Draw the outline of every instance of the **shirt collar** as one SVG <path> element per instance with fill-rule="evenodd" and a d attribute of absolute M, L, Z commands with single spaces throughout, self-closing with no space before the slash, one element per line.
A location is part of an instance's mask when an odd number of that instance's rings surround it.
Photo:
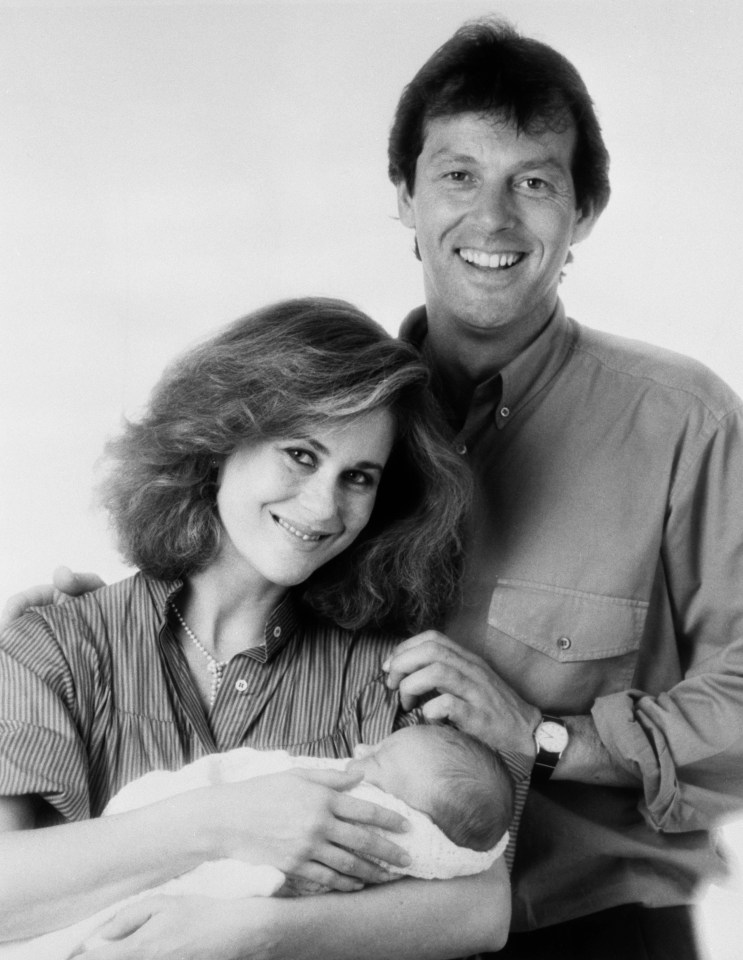
<path fill-rule="evenodd" d="M 265 624 L 263 642 L 257 646 L 245 650 L 243 654 L 264 663 L 273 658 L 283 648 L 300 626 L 299 601 L 290 590 L 279 604 L 271 612 Z M 152 579 L 143 577 L 158 614 L 160 631 L 166 625 L 168 614 L 168 604 L 182 589 L 183 581 L 179 579 L 168 581 Z"/>
<path fill-rule="evenodd" d="M 504 427 L 513 417 L 515 413 L 548 384 L 562 366 L 572 343 L 570 327 L 562 304 L 559 300 L 556 308 L 545 327 L 535 340 L 520 354 L 500 371 L 478 385 L 473 398 L 473 404 L 482 404 L 486 399 L 491 406 L 498 405 L 493 417 L 499 429 Z M 427 339 L 427 318 L 424 306 L 413 310 L 404 320 L 400 329 L 400 338 L 416 346 L 433 369 L 434 358 Z"/>

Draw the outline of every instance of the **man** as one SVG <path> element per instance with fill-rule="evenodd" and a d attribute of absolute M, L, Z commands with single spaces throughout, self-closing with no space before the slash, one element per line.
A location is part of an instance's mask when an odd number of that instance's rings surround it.
<path fill-rule="evenodd" d="M 463 602 L 452 615 L 447 634 L 427 633 L 404 642 L 386 667 L 407 705 L 428 694 L 424 709 L 429 718 L 446 719 L 504 751 L 532 786 L 521 823 L 513 880 L 513 933 L 502 957 L 593 959 L 696 956 L 688 908 L 700 881 L 722 869 L 708 830 L 741 794 L 740 764 L 743 644 L 743 527 L 741 403 L 722 383 L 692 361 L 591 331 L 566 318 L 558 299 L 559 278 L 573 244 L 586 238 L 609 198 L 608 159 L 589 96 L 573 67 L 548 46 L 520 37 L 501 23 L 468 24 L 431 57 L 402 95 L 390 140 L 390 165 L 403 224 L 413 230 L 424 273 L 426 308 L 409 315 L 402 334 L 420 344 L 478 483 Z"/>
<path fill-rule="evenodd" d="M 431 632 L 405 641 L 387 666 L 390 683 L 409 705 L 429 694 L 424 710 L 431 719 L 445 719 L 535 767 L 517 844 L 512 935 L 503 957 L 696 957 L 688 908 L 701 881 L 720 872 L 720 856 L 709 833 L 717 816 L 735 806 L 741 794 L 743 625 L 743 422 L 740 400 L 713 375 L 690 360 L 589 330 L 564 317 L 557 287 L 572 244 L 585 239 L 609 199 L 608 158 L 588 93 L 574 68 L 554 50 L 491 21 L 468 24 L 430 58 L 403 93 L 389 142 L 390 177 L 397 186 L 400 218 L 414 233 L 423 270 L 426 308 L 412 312 L 401 331 L 428 356 L 463 453 L 472 465 L 479 485 L 463 604 L 452 616 L 446 636 Z"/>

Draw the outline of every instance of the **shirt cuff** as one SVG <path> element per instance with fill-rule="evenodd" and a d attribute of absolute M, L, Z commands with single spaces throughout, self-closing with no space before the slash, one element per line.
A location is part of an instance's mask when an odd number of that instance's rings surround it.
<path fill-rule="evenodd" d="M 596 699 L 591 712 L 600 740 L 619 766 L 641 780 L 643 797 L 639 805 L 639 811 L 649 826 L 658 831 L 676 831 L 690 828 L 683 826 L 684 818 L 674 763 L 662 733 L 649 722 L 640 709 L 641 701 L 647 697 L 641 691 L 630 690 Z"/>

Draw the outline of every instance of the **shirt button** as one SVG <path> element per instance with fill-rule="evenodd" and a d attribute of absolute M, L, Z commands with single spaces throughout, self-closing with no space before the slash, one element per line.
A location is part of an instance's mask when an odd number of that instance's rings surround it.
<path fill-rule="evenodd" d="M 566 636 L 561 636 L 557 641 L 557 645 L 559 649 L 563 650 L 567 650 L 571 647 L 572 643 L 571 639 Z"/>
<path fill-rule="evenodd" d="M 235 683 L 235 690 L 239 693 L 245 693 L 248 688 L 248 682 L 244 679 L 238 679 Z"/>
<path fill-rule="evenodd" d="M 465 455 L 467 452 L 467 448 L 466 444 L 462 443 L 458 443 L 456 446 L 456 452 L 461 455 Z"/>
<path fill-rule="evenodd" d="M 282 632 L 282 628 L 280 626 L 276 626 L 273 631 L 273 636 L 276 638 L 280 637 Z"/>
<path fill-rule="evenodd" d="M 510 408 L 507 406 L 503 406 L 500 410 L 500 415 L 504 418 L 508 418 L 510 415 Z"/>

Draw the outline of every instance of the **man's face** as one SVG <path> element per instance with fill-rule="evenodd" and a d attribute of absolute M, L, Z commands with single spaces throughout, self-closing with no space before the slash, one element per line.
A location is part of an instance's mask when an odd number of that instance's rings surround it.
<path fill-rule="evenodd" d="M 401 222 L 415 230 L 423 268 L 430 329 L 483 331 L 519 325 L 526 335 L 539 331 L 555 307 L 559 280 L 571 244 L 588 235 L 594 219 L 577 211 L 571 168 L 576 130 L 571 126 L 562 132 L 547 131 L 536 135 L 518 134 L 513 126 L 493 117 L 470 112 L 428 121 L 423 148 L 417 161 L 414 194 L 403 184 L 397 188 Z"/>

